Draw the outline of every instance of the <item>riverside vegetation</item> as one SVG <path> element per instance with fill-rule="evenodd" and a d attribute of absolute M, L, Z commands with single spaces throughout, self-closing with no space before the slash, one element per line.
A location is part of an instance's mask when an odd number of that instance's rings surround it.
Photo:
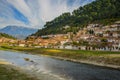
<path fill-rule="evenodd" d="M 77 62 L 81 62 L 85 63 L 88 62 L 86 63 L 91 62 L 88 64 L 95 64 L 95 63 L 103 65 L 109 65 L 118 66 L 119 68 L 120 64 L 120 52 L 103 51 L 90 51 L 74 50 L 58 49 L 50 49 L 40 48 L 36 48 L 20 47 L 16 47 L 2 46 L 2 49 L 6 49 L 7 51 L 7 49 L 12 50 L 22 51 L 33 54 L 42 55 L 47 55 L 52 57 L 55 58 L 63 59 Z"/>

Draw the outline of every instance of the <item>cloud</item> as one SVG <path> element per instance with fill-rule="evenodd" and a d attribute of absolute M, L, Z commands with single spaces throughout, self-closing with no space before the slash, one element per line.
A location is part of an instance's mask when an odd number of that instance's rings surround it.
<path fill-rule="evenodd" d="M 4 27 L 8 25 L 12 25 L 13 24 L 18 25 L 18 24 L 23 26 L 24 25 L 25 26 L 23 22 L 20 21 L 15 19 L 14 15 L 14 11 L 13 10 L 10 6 L 6 0 L 0 0 L 0 28 Z"/>
<path fill-rule="evenodd" d="M 17 25 L 31 27 L 38 28 L 42 28 L 46 21 L 48 21 L 52 20 L 56 17 L 60 15 L 65 12 L 71 12 L 75 9 L 76 9 L 80 6 L 82 6 L 88 3 L 88 2 L 95 1 L 93 0 L 0 0 L 0 24 L 1 22 L 0 26 L 2 27 L 8 25 Z"/>

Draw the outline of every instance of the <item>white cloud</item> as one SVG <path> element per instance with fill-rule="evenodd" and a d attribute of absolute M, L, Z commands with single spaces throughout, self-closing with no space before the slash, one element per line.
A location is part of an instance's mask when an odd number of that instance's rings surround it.
<path fill-rule="evenodd" d="M 5 2 L 6 1 L 13 6 L 19 11 L 26 17 L 27 17 L 30 22 L 30 24 L 28 25 L 24 24 L 24 22 L 18 20 L 14 18 L 13 19 L 14 15 L 13 13 L 14 13 L 11 8 L 8 7 L 10 6 L 5 6 L 1 4 L 0 7 L 3 7 L 1 8 L 0 9 L 0 13 L 1 11 L 0 15 L 1 14 L 5 15 L 7 18 L 4 18 L 0 17 L 0 23 L 2 22 L 4 23 L 0 24 L 0 26 L 3 25 L 1 26 L 6 25 L 13 24 L 18 25 L 16 24 L 21 25 L 29 26 L 33 27 L 33 26 L 37 28 L 42 28 L 46 21 L 49 21 L 60 15 L 65 12 L 71 12 L 75 9 L 76 9 L 80 6 L 86 4 L 88 1 L 89 3 L 89 0 L 74 0 L 72 4 L 73 5 L 70 5 L 68 4 L 69 0 L 6 0 L 4 1 L 5 0 L 1 0 Z M 82 3 L 80 2 L 82 1 Z M 6 3 L 5 5 L 7 5 Z M 9 20 L 11 21 L 8 21 Z"/>
<path fill-rule="evenodd" d="M 27 5 L 25 1 L 26 0 L 6 0 L 10 3 L 17 9 L 26 16 L 32 15 L 31 14 L 31 10 Z"/>
<path fill-rule="evenodd" d="M 1 24 L 0 25 L 1 27 L 0 28 L 7 27 L 5 26 L 12 25 L 16 25 L 29 27 L 25 25 L 25 24 L 20 21 L 13 19 L 8 19 L 2 18 L 4 19 L 0 19 L 0 23 L 3 23 Z"/>
<path fill-rule="evenodd" d="M 14 13 L 12 9 L 11 9 L 9 5 L 5 0 L 1 0 L 0 3 L 0 28 L 2 28 L 9 25 L 14 25 L 12 24 L 17 25 L 27 26 L 25 24 L 20 21 L 15 19 L 14 16 L 14 14 L 12 13 Z"/>
<path fill-rule="evenodd" d="M 48 21 L 51 20 L 57 16 L 58 16 L 62 13 L 68 11 L 67 6 L 65 2 L 66 1 L 57 0 L 56 4 L 53 4 L 56 2 L 52 3 L 52 0 L 39 0 L 39 8 L 40 6 L 39 11 L 41 12 L 39 12 L 42 20 L 44 21 Z"/>

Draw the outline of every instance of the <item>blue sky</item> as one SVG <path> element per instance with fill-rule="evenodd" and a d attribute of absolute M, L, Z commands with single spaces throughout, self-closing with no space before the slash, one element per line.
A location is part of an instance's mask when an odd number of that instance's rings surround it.
<path fill-rule="evenodd" d="M 56 17 L 60 15 L 65 12 L 71 12 L 75 9 L 76 9 L 80 6 L 82 6 L 95 0 L 0 0 L 0 28 L 2 28 L 6 26 L 11 25 L 23 26 L 35 28 L 42 28 L 44 26 L 45 22 L 52 20 Z"/>

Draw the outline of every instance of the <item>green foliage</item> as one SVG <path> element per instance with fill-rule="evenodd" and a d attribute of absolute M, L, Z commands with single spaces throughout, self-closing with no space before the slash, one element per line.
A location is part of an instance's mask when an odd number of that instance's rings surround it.
<path fill-rule="evenodd" d="M 101 42 L 108 42 L 108 40 L 104 38 L 103 39 L 102 37 Z"/>
<path fill-rule="evenodd" d="M 4 33 L 0 33 L 0 38 L 3 37 L 13 39 L 17 39 L 12 36 Z"/>
<path fill-rule="evenodd" d="M 80 27 L 81 28 L 85 26 L 90 23 L 100 23 L 104 25 L 111 24 L 112 22 L 117 20 L 120 19 L 120 0 L 95 0 L 97 1 L 93 1 L 93 2 L 82 7 L 80 7 L 72 12 L 72 13 L 71 15 L 68 11 L 68 13 L 64 13 L 58 17 L 51 21 L 46 23 L 43 29 L 40 30 L 36 33 L 32 35 L 42 36 L 40 35 L 54 34 L 61 33 L 74 32 L 74 33 L 78 31 Z M 67 25 L 71 26 L 71 27 L 67 29 L 63 29 L 64 25 L 65 26 Z"/>
<path fill-rule="evenodd" d="M 88 30 L 89 35 L 90 34 L 94 34 L 94 30 Z"/>

